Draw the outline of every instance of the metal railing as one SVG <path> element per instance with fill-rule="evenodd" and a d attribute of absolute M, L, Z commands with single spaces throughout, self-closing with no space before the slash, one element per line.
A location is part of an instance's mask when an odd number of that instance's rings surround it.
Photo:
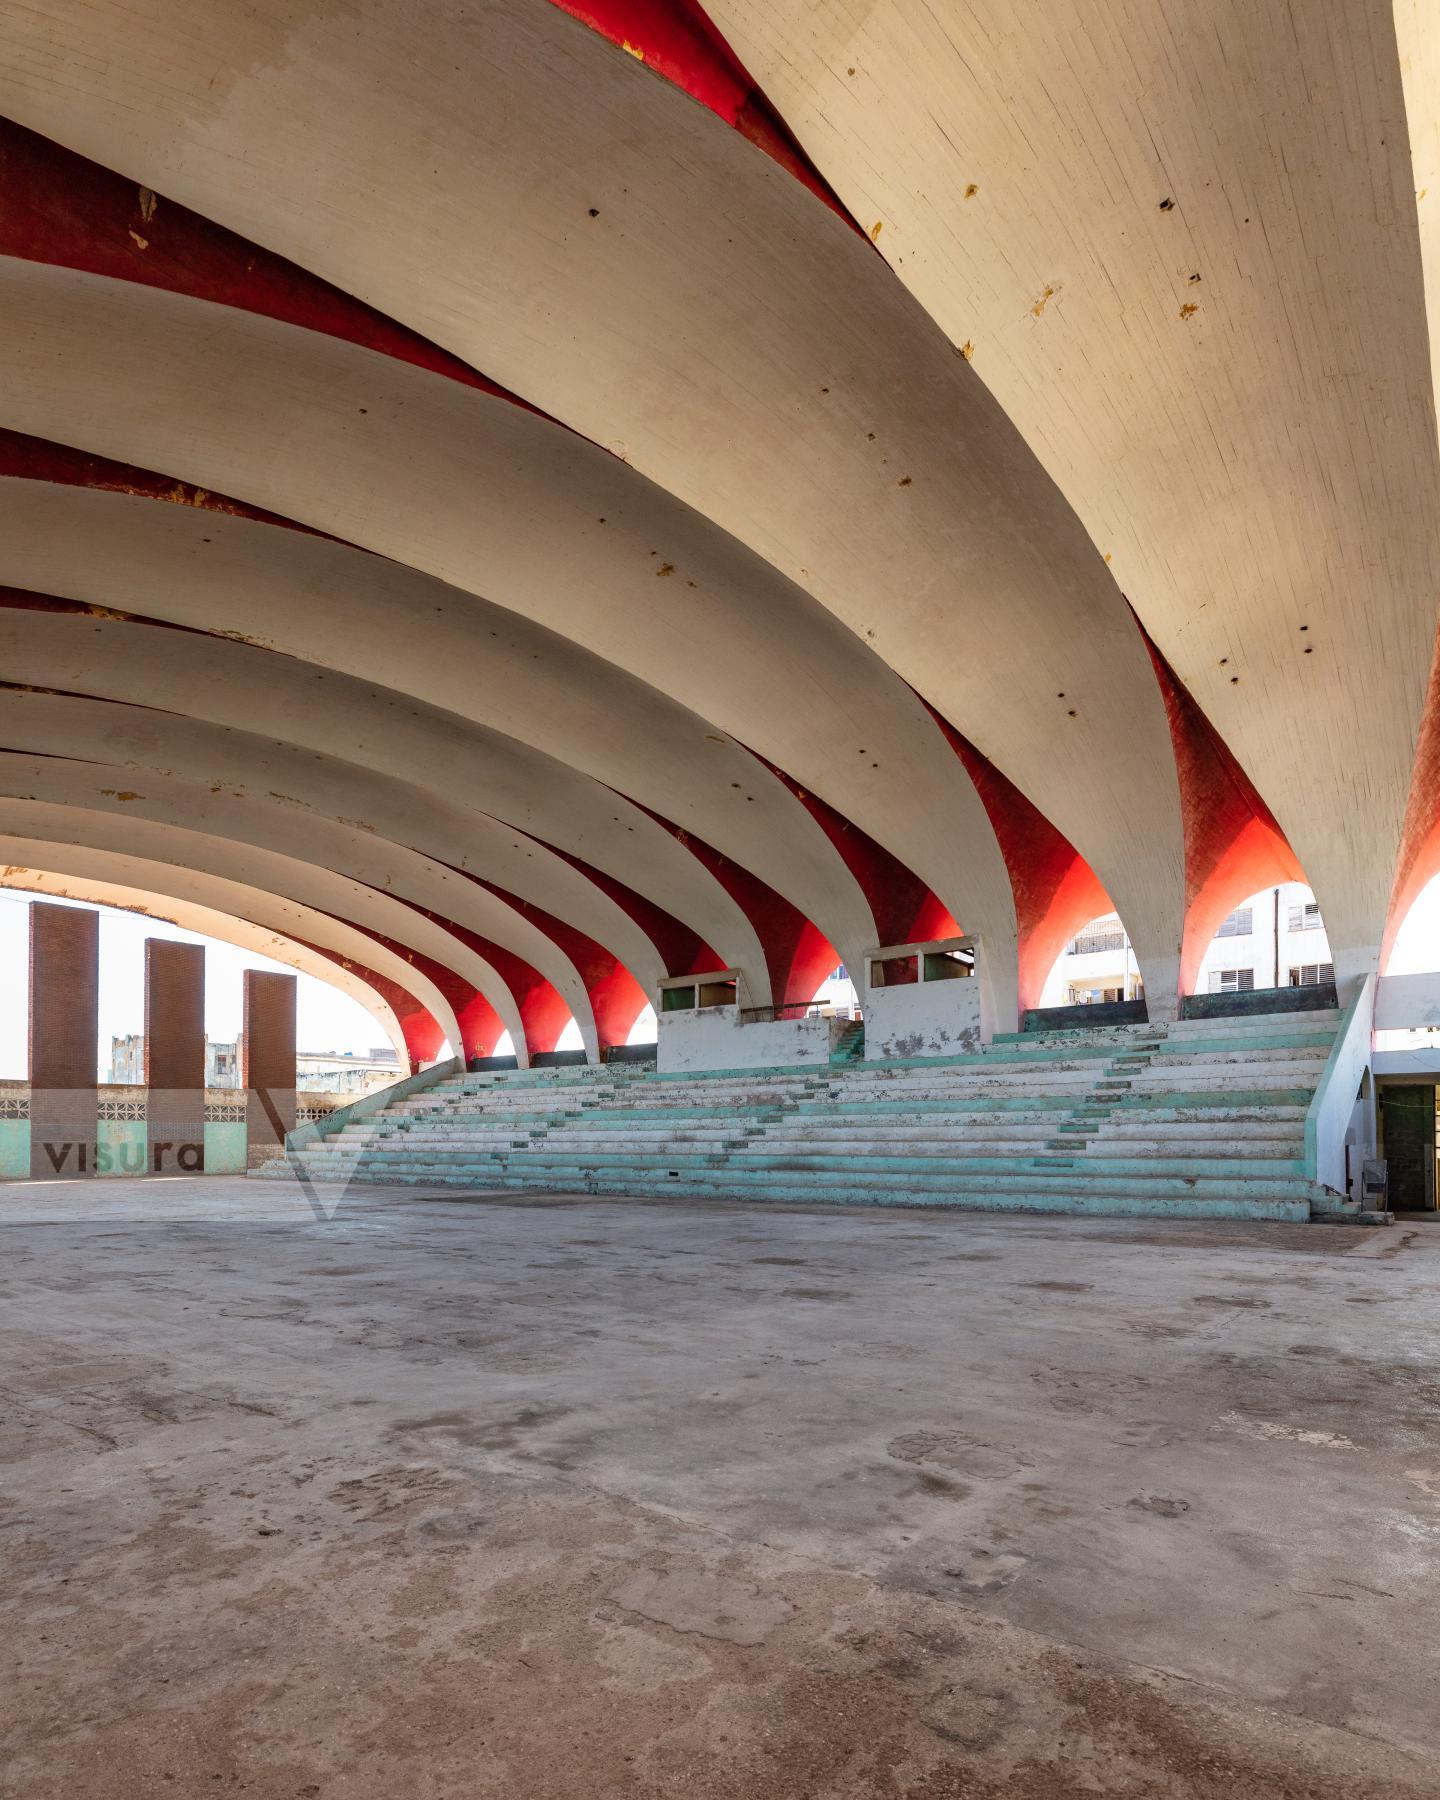
<path fill-rule="evenodd" d="M 1081 955 L 1124 949 L 1128 941 L 1123 931 L 1111 931 L 1078 936 L 1068 947 L 1067 954 Z"/>

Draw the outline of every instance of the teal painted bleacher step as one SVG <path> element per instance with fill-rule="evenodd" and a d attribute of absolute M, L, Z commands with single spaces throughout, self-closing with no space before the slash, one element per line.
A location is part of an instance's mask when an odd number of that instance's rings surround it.
<path fill-rule="evenodd" d="M 863 1060 L 865 1047 L 865 1029 L 863 1021 L 852 1021 L 844 1027 L 828 1059 L 832 1065 L 842 1065 Z"/>
<path fill-rule="evenodd" d="M 858 1036 L 842 1040 L 830 1067 L 666 1076 L 636 1064 L 459 1074 L 399 1098 L 382 1112 L 292 1150 L 291 1162 L 317 1179 L 476 1190 L 755 1200 L 776 1203 L 910 1204 L 1099 1215 L 1300 1219 L 1336 1209 L 1305 1177 L 1305 1117 L 1337 1031 L 1333 1012 L 1000 1036 L 986 1051 L 939 1060 L 883 1063 L 853 1060 Z M 283 1163 L 257 1175 L 285 1175 Z"/>

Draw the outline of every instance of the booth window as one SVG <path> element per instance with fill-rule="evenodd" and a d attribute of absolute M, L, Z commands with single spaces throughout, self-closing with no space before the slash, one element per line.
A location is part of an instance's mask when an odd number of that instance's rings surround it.
<path fill-rule="evenodd" d="M 871 986 L 884 987 L 913 984 L 919 981 L 918 954 L 886 959 L 878 959 L 871 963 Z"/>

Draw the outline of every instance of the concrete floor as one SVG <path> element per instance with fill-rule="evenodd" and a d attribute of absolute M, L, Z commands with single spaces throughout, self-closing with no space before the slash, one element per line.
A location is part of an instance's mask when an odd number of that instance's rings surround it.
<path fill-rule="evenodd" d="M 1373 1796 L 1440 1796 L 1440 1230 L 1080 1222 L 948 1214 L 351 1194 L 329 1220 L 288 1188 L 218 1179 L 0 1187 L 0 1541 L 7 1554 L 0 1678 L 7 1793 L 21 1800 L 228 1793 L 349 1800 L 642 1796 L 754 1797 Z"/>

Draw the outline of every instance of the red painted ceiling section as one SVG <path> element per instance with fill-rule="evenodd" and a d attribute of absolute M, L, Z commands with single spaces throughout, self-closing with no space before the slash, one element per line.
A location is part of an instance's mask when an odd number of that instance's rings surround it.
<path fill-rule="evenodd" d="M 389 896 L 448 932 L 454 938 L 490 963 L 514 996 L 531 1056 L 550 1051 L 572 1017 L 568 1004 L 550 982 L 527 961 L 511 951 L 417 903 L 389 893 Z M 415 962 L 418 958 L 407 950 L 396 951 Z M 467 1003 L 473 990 L 466 984 Z M 463 1009 L 455 1002 L 457 1014 Z"/>
<path fill-rule="evenodd" d="M 694 0 L 551 0 L 554 5 L 632 55 L 729 124 L 803 184 L 854 228 L 850 216 L 712 21 Z"/>
<path fill-rule="evenodd" d="M 301 938 L 291 939 L 367 983 L 391 1006 L 401 1026 L 411 1064 L 409 1074 L 417 1073 L 421 1063 L 437 1060 L 444 1042 L 444 1033 L 438 1021 L 408 990 L 366 966 L 337 952 L 312 944 Z M 346 920 L 356 930 L 364 929 Z"/>
<path fill-rule="evenodd" d="M 1180 972 L 1180 993 L 1193 993 L 1202 961 L 1220 923 L 1239 904 L 1266 886 L 1305 879 L 1301 867 L 1272 813 L 1219 735 L 1142 628 L 1164 700 L 1178 772 L 1186 857 L 1186 908 Z"/>
<path fill-rule="evenodd" d="M 347 919 L 342 921 L 386 948 L 432 982 L 454 1009 L 462 1033 L 463 1049 L 456 1047 L 458 1055 L 490 1055 L 485 1034 L 493 1024 L 494 1036 L 487 1041 L 491 1045 L 502 1035 L 505 1028 L 492 1007 L 468 981 L 437 961 L 368 927 Z M 430 1056 L 438 1054 L 438 1046 L 443 1040 L 437 1025 L 436 1040 L 437 1048 Z"/>
<path fill-rule="evenodd" d="M 167 476 L 43 439 L 0 427 L 0 477 L 45 481 L 61 485 L 101 489 L 226 514 L 337 541 L 328 534 L 250 504 Z"/>
<path fill-rule="evenodd" d="M 32 590 L 15 588 L 0 584 L 0 605 L 9 609 L 81 616 L 99 617 L 163 629 L 187 630 L 191 628 L 148 619 L 90 603 L 69 598 L 42 594 Z M 105 696 L 86 696 L 94 699 Z"/>
<path fill-rule="evenodd" d="M 626 1043 L 632 1026 L 648 1002 L 648 995 L 630 970 L 601 943 L 545 910 L 494 883 L 463 870 L 469 877 L 530 921 L 569 957 L 581 975 L 594 1011 L 598 1042 L 603 1050 Z"/>
<path fill-rule="evenodd" d="M 1019 945 L 1019 1001 L 1021 1012 L 1039 1005 L 1045 982 L 1067 943 L 1091 920 L 1116 909 L 1090 865 L 1029 800 L 944 718 L 930 710 L 968 772 L 987 811 L 1009 873 L 1016 910 Z"/>
<path fill-rule="evenodd" d="M 707 844 L 656 814 L 651 814 L 683 844 L 720 883 L 747 916 L 764 950 L 775 1003 L 809 1002 L 828 974 L 841 962 L 837 951 L 803 914 L 766 883 Z"/>
<path fill-rule="evenodd" d="M 724 967 L 723 960 L 692 928 L 624 883 L 543 839 L 534 839 L 581 873 L 627 913 L 657 948 L 667 974 L 676 975 L 714 971 Z"/>
<path fill-rule="evenodd" d="M 457 1021 L 460 1029 L 464 1048 L 461 1054 L 466 1061 L 472 1057 L 483 1058 L 493 1056 L 501 1039 L 506 1035 L 506 1026 L 490 1001 L 477 991 L 464 1008 L 457 1013 Z"/>
<path fill-rule="evenodd" d="M 1440 649 L 1432 665 L 1419 734 L 1415 763 L 1397 867 L 1381 949 L 1379 968 L 1384 973 L 1398 932 L 1423 889 L 1440 871 Z"/>
<path fill-rule="evenodd" d="M 423 337 L 284 258 L 267 251 L 198 214 L 11 121 L 0 119 L 0 254 L 126 280 L 253 312 L 341 339 L 461 382 L 535 411 L 528 403 Z"/>
<path fill-rule="evenodd" d="M 778 767 L 752 750 L 751 754 L 784 783 L 820 825 L 854 877 L 870 907 L 880 946 L 918 941 L 925 938 L 958 935 L 961 928 L 926 885 L 885 848 L 828 803 L 808 791 Z"/>

